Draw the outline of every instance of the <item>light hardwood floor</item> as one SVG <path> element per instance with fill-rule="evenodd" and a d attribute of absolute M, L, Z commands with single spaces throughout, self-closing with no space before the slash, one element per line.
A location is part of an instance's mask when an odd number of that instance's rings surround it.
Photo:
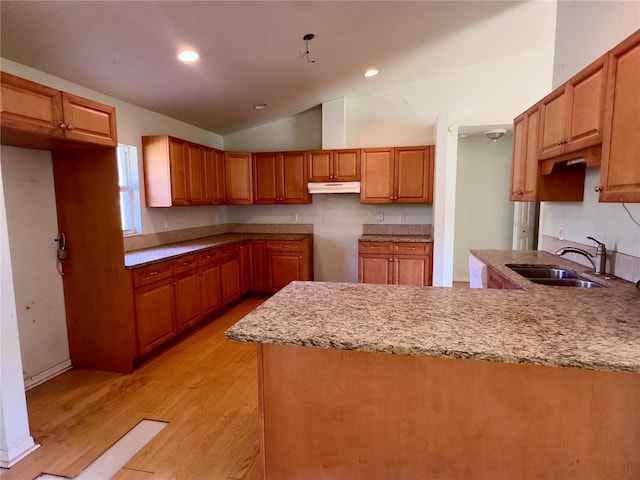
<path fill-rule="evenodd" d="M 31 480 L 43 472 L 73 478 L 142 419 L 160 420 L 170 423 L 112 478 L 120 480 L 177 479 L 254 480 L 262 477 L 258 460 L 259 434 L 256 352 L 256 345 L 232 342 L 223 339 L 225 330 L 265 300 L 257 298 L 248 298 L 181 341 L 148 361 L 130 375 L 73 369 L 27 392 L 27 402 L 32 435 L 41 447 L 9 470 L 2 471 L 2 480 Z"/>

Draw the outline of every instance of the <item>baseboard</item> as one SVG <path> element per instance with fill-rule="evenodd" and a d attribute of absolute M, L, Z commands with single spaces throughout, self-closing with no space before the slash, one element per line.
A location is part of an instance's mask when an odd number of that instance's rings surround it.
<path fill-rule="evenodd" d="M 49 380 L 54 377 L 63 373 L 69 370 L 73 367 L 70 359 L 69 359 L 51 367 L 44 371 L 32 376 L 28 376 L 24 378 L 25 391 L 28 390 Z"/>
<path fill-rule="evenodd" d="M 35 444 L 33 437 L 30 436 L 9 450 L 0 450 L 0 467 L 5 468 L 9 468 L 40 447 L 40 444 Z"/>

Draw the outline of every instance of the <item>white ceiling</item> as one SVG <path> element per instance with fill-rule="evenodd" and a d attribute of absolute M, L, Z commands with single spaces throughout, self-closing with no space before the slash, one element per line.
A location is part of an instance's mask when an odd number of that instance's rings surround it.
<path fill-rule="evenodd" d="M 555 33 L 555 1 L 285 1 L 1 1 L 1 56 L 120 99 L 223 135 L 300 113 L 335 98 L 357 96 L 411 82 L 457 68 L 553 42 Z M 198 49 L 201 58 L 194 64 L 182 64 L 176 60 L 176 53 L 186 45 Z M 303 58 L 306 32 L 317 36 L 309 42 L 311 64 Z M 382 72 L 376 77 L 366 79 L 361 74 L 371 66 Z M 268 103 L 266 110 L 256 111 L 251 107 L 258 103 Z"/>

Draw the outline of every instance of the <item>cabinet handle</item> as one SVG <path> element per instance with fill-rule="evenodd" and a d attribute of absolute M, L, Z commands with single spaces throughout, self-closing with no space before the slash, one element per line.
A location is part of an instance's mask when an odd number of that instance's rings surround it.
<path fill-rule="evenodd" d="M 299 256 L 299 259 L 303 259 L 303 257 L 301 256 Z"/>
<path fill-rule="evenodd" d="M 66 126 L 67 130 L 73 130 L 74 126 L 73 128 L 73 125 L 70 124 Z"/>
<path fill-rule="evenodd" d="M 599 186 L 596 186 L 595 188 L 595 192 L 599 193 L 599 192 L 603 191 L 603 188 Z"/>
<path fill-rule="evenodd" d="M 147 275 L 150 276 L 155 276 L 159 274 L 159 272 L 158 271 L 155 271 L 151 272 Z"/>
<path fill-rule="evenodd" d="M 206 257 L 205 255 L 205 259 L 209 259 L 212 258 L 211 255 L 207 255 Z"/>
<path fill-rule="evenodd" d="M 416 247 L 404 247 L 404 250 L 416 250 Z"/>
<path fill-rule="evenodd" d="M 175 286 L 177 285 L 177 282 L 171 282 L 173 283 L 170 285 Z"/>
<path fill-rule="evenodd" d="M 61 129 L 66 129 L 67 127 L 68 126 L 64 123 L 61 123 L 60 126 Z"/>
<path fill-rule="evenodd" d="M 280 248 L 289 248 L 289 245 L 282 245 L 281 243 Z"/>

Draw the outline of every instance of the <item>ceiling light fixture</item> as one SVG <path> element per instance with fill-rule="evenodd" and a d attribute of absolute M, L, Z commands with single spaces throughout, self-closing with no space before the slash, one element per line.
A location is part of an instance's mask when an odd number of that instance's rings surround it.
<path fill-rule="evenodd" d="M 301 59 L 306 57 L 307 62 L 311 63 L 315 63 L 317 61 L 315 60 L 310 58 L 310 53 L 308 43 L 311 40 L 315 38 L 315 34 L 310 33 L 303 35 L 303 39 L 305 42 L 306 49 L 305 52 L 301 55 Z"/>
<path fill-rule="evenodd" d="M 178 55 L 178 59 L 184 62 L 192 62 L 198 59 L 200 55 L 194 50 L 189 49 L 181 51 Z"/>
<path fill-rule="evenodd" d="M 266 108 L 267 106 L 267 104 L 265 103 L 260 103 L 262 104 L 257 104 L 253 105 L 253 108 L 256 110 L 262 110 Z"/>
<path fill-rule="evenodd" d="M 491 139 L 494 144 L 506 133 L 506 129 L 492 129 L 494 130 L 489 130 L 484 132 L 484 135 L 490 139 Z"/>
<path fill-rule="evenodd" d="M 363 75 L 368 78 L 371 77 L 375 76 L 380 72 L 376 69 L 373 68 L 366 70 Z"/>

